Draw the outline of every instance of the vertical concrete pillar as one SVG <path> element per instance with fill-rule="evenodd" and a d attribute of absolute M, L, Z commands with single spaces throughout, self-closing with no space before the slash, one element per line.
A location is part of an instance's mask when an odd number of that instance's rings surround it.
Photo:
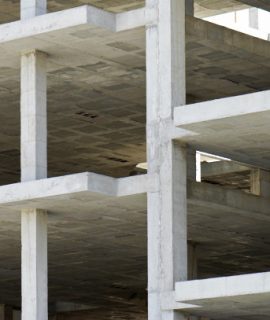
<path fill-rule="evenodd" d="M 187 149 L 187 175 L 188 179 L 199 182 L 201 182 L 201 157 L 200 153 L 196 151 L 196 150 L 189 147 Z"/>
<path fill-rule="evenodd" d="M 186 12 L 186 15 L 193 16 L 194 16 L 194 0 L 185 0 L 186 2 L 186 10 L 185 8 Z"/>
<path fill-rule="evenodd" d="M 197 267 L 197 248 L 195 243 L 188 242 L 188 280 L 193 280 L 197 279 L 198 272 Z"/>
<path fill-rule="evenodd" d="M 33 51 L 23 54 L 21 60 L 21 181 L 27 181 L 39 179 L 47 177 L 47 138 L 46 85 L 46 55 L 40 51 L 33 50 Z M 26 209 L 21 212 L 21 223 L 22 259 L 21 263 L 22 291 L 22 320 L 48 320 L 47 275 L 47 216 L 46 211 L 37 209 Z"/>
<path fill-rule="evenodd" d="M 23 54 L 21 60 L 21 180 L 26 181 L 46 178 L 47 174 L 47 120 L 46 99 L 47 95 L 46 74 L 46 55 L 38 51 L 34 50 L 30 52 Z"/>
<path fill-rule="evenodd" d="M 157 178 L 158 184 L 156 192 L 148 192 L 148 320 L 163 320 L 186 319 L 183 314 L 173 311 L 166 311 L 162 309 L 162 296 L 173 291 L 175 281 L 187 280 L 187 214 L 186 191 L 187 170 L 186 163 L 186 151 L 185 147 L 171 140 L 170 134 L 173 124 L 173 110 L 174 106 L 184 105 L 186 93 L 185 84 L 185 0 L 146 0 L 147 14 L 151 16 L 152 21 L 147 27 L 147 137 L 148 174 Z"/>
<path fill-rule="evenodd" d="M 48 314 L 47 279 L 47 215 L 46 211 L 35 209 L 26 209 L 22 211 L 21 229 L 22 245 L 22 320 L 48 320 Z"/>
<path fill-rule="evenodd" d="M 27 19 L 32 18 L 39 15 L 45 14 L 47 10 L 47 0 L 20 0 L 21 10 L 21 19 L 23 20 Z"/>
<path fill-rule="evenodd" d="M 13 312 L 12 307 L 8 306 L 3 304 L 4 305 L 0 305 L 0 320 L 13 320 Z"/>
<path fill-rule="evenodd" d="M 256 169 L 252 169 L 250 175 L 250 192 L 253 194 L 264 197 L 270 197 L 270 172 L 258 168 Z"/>
<path fill-rule="evenodd" d="M 256 29 L 260 28 L 259 27 L 259 9 L 254 7 L 255 8 L 250 8 L 249 11 L 249 27 Z"/>

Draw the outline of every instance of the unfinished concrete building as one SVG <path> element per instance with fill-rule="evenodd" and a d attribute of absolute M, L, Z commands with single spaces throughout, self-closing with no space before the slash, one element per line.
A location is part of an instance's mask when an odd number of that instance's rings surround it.
<path fill-rule="evenodd" d="M 270 318 L 270 173 L 270 90 L 270 41 L 258 35 L 258 30 L 251 35 L 206 21 L 205 17 L 248 9 L 250 27 L 258 28 L 258 9 L 270 11 L 270 3 L 266 0 L 187 0 L 20 0 L 0 0 L 0 222 L 0 320 L 48 320 L 121 320 L 188 320 L 192 319 L 249 320 L 265 320 Z"/>

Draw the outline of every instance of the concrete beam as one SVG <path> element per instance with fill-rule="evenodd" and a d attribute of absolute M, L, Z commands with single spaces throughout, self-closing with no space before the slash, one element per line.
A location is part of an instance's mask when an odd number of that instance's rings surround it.
<path fill-rule="evenodd" d="M 180 282 L 176 283 L 175 288 L 175 298 L 177 302 L 186 302 L 190 303 L 199 304 L 204 300 L 209 299 L 227 298 L 231 297 L 256 295 L 266 293 L 270 294 L 270 271 L 265 273 L 261 273 L 242 275 L 209 279 Z"/>
<path fill-rule="evenodd" d="M 99 199 L 119 198 L 136 195 L 142 195 L 141 202 L 144 207 L 144 195 L 147 191 L 155 194 L 158 190 L 156 180 L 151 182 L 146 175 L 117 179 L 91 173 L 83 173 L 66 176 L 14 184 L 0 187 L 0 214 L 5 212 L 9 209 L 14 210 L 19 210 L 29 207 L 34 208 L 35 205 L 47 209 L 53 209 L 54 203 L 64 201 L 70 201 L 71 205 L 73 200 L 77 198 L 83 197 L 85 201 Z M 254 215 L 262 221 L 269 220 L 269 214 L 270 202 L 268 198 L 245 193 L 239 190 L 234 190 L 207 183 L 199 183 L 195 181 L 188 181 L 187 196 L 189 204 L 203 206 L 207 208 L 231 212 L 235 212 L 239 215 L 250 218 L 254 218 Z M 123 184 L 120 188 L 118 184 Z M 76 208 L 70 208 L 72 211 Z M 140 184 L 140 189 L 137 188 Z"/>
<path fill-rule="evenodd" d="M 176 126 L 181 127 L 197 123 L 220 120 L 227 118 L 240 117 L 240 116 L 269 111 L 270 111 L 270 90 L 254 93 L 238 96 L 220 99 L 199 103 L 184 106 L 176 107 L 174 110 L 174 122 Z"/>
<path fill-rule="evenodd" d="M 202 162 L 201 165 L 201 174 L 203 178 L 209 178 L 214 176 L 225 175 L 244 172 L 252 170 L 251 169 L 251 168 L 240 164 L 233 161 L 227 161 L 223 160 L 225 161 L 207 162 Z"/>
<path fill-rule="evenodd" d="M 224 212 L 234 212 L 238 215 L 247 218 L 253 218 L 256 213 L 256 218 L 262 221 L 270 221 L 269 210 L 270 201 L 266 198 L 260 197 L 254 195 L 248 194 L 240 190 L 234 190 L 211 184 L 207 183 L 201 183 L 189 181 L 188 186 L 188 204 L 190 204 L 198 206 L 202 206 L 211 210 L 215 210 Z"/>
<path fill-rule="evenodd" d="M 47 276 L 47 215 L 46 211 L 37 209 L 26 209 L 22 211 L 21 229 L 22 243 L 22 320 L 48 320 L 48 299 Z"/>
<path fill-rule="evenodd" d="M 35 50 L 30 52 L 23 54 L 21 60 L 21 180 L 26 181 L 39 179 L 47 177 L 47 93 L 46 70 L 46 55 L 43 53 Z"/>
<path fill-rule="evenodd" d="M 115 28 L 114 28 L 116 32 L 124 31 L 140 27 L 144 27 L 149 21 L 151 17 L 152 16 L 148 17 L 146 13 L 146 9 L 145 8 L 135 9 L 137 10 L 128 11 L 116 14 L 116 24 Z"/>
<path fill-rule="evenodd" d="M 31 19 L 22 20 L 0 25 L 0 43 L 15 41 L 36 36 L 50 32 L 58 31 L 70 28 L 81 28 L 84 26 L 94 26 L 112 32 L 119 32 L 145 26 L 147 22 L 152 16 L 148 17 L 144 8 L 117 14 L 105 11 L 89 5 L 82 6 L 53 13 L 49 13 L 34 17 Z"/>
<path fill-rule="evenodd" d="M 142 194 L 152 190 L 152 191 L 156 190 L 156 184 L 155 180 L 151 179 L 146 175 L 133 176 L 131 177 L 117 179 L 93 173 L 83 173 L 70 175 L 52 178 L 13 184 L 11 185 L 0 186 L 0 205 L 18 204 L 26 207 L 29 200 L 34 202 L 40 199 L 46 199 L 58 197 L 67 197 L 79 193 L 88 193 L 98 195 L 98 194 L 111 197 L 121 197 L 138 194 Z"/>
<path fill-rule="evenodd" d="M 269 165 L 267 143 L 269 134 L 270 102 L 270 90 L 239 96 L 221 99 L 178 107 L 174 109 L 174 122 L 178 129 L 185 130 L 185 132 L 174 132 L 173 138 L 187 144 L 192 147 L 198 150 L 228 158 L 241 163 L 245 163 L 248 165 L 262 168 L 266 170 L 270 169 Z"/>

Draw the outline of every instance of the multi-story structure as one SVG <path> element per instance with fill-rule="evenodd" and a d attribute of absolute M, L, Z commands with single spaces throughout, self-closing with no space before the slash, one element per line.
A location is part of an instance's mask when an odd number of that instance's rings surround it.
<path fill-rule="evenodd" d="M 269 2 L 261 0 L 199 0 L 194 2 L 181 0 L 98 0 L 27 0 L 0 0 L 0 96 L 1 100 L 0 163 L 1 182 L 0 193 L 0 281 L 1 319 L 43 320 L 48 319 L 134 319 L 165 320 L 184 319 L 263 320 L 269 318 L 270 274 L 269 234 L 270 226 L 270 178 L 269 171 L 270 151 L 269 138 L 270 100 L 270 45 L 268 41 L 204 21 L 202 17 L 252 7 L 270 10 Z M 208 154 L 201 163 L 195 151 L 213 154 L 218 161 L 211 161 Z M 139 171 L 135 166 L 146 162 L 147 172 Z"/>

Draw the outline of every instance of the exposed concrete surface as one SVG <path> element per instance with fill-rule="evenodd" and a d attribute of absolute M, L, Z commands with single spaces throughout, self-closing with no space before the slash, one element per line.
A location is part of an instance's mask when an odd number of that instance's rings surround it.
<path fill-rule="evenodd" d="M 180 139 L 188 143 L 199 150 L 221 155 L 235 160 L 264 168 L 269 170 L 269 160 L 270 154 L 268 150 L 268 144 L 269 128 L 268 128 L 270 113 L 269 102 L 269 91 L 218 100 L 186 106 L 181 110 L 182 106 L 175 109 L 175 123 L 190 132 L 190 136 L 186 136 Z M 181 117 L 179 117 L 182 110 Z"/>
<path fill-rule="evenodd" d="M 47 249 L 47 213 L 45 210 L 35 209 L 24 209 L 21 213 L 21 242 L 22 246 L 21 261 L 22 287 L 21 285 L 22 305 L 22 320 L 48 320 L 48 278 L 47 274 L 48 272 Z"/>
<path fill-rule="evenodd" d="M 47 177 L 47 93 L 46 54 L 34 50 L 23 55 L 21 59 L 21 181 L 26 181 L 39 179 Z"/>
<path fill-rule="evenodd" d="M 49 177 L 84 171 L 92 171 L 118 177 L 128 175 L 137 164 L 146 160 L 145 149 L 145 43 L 144 30 L 140 28 L 115 34 L 102 29 L 91 27 L 87 25 L 85 29 L 66 29 L 38 36 L 34 39 L 28 38 L 23 40 L 25 50 L 37 43 L 40 50 L 49 52 L 51 62 L 48 67 L 48 145 Z M 269 69 L 270 46 L 269 42 L 247 36 L 188 16 L 187 23 L 187 78 L 188 102 L 193 102 L 252 92 L 269 88 Z M 15 48 L 22 49 L 20 40 L 18 44 L 6 43 L 1 52 L 5 58 L 1 60 L 0 98 L 7 103 L 1 107 L 1 116 L 3 120 L 1 128 L 0 151 L 1 184 L 19 181 L 19 115 L 18 111 L 19 91 L 19 56 L 14 57 Z M 63 25 L 65 19 L 58 23 Z M 37 17 L 38 21 L 43 17 Z"/>
<path fill-rule="evenodd" d="M 200 280 L 178 283 L 176 285 L 175 297 L 177 301 L 193 304 L 200 307 L 190 308 L 185 310 L 195 315 L 206 316 L 215 319 L 264 319 L 267 317 L 269 310 L 268 301 L 270 294 L 270 273 L 258 273 L 256 274 L 251 274 L 238 276 L 210 279 Z"/>
<path fill-rule="evenodd" d="M 48 209 L 49 289 L 50 302 L 67 301 L 85 304 L 91 307 L 87 317 L 99 316 L 102 320 L 114 315 L 136 319 L 146 316 L 146 265 L 147 261 L 146 250 L 146 194 L 138 194 L 121 197 L 114 197 L 93 192 L 77 192 L 79 193 L 40 199 L 34 198 L 31 202 L 33 206 L 42 206 Z M 195 182 L 188 185 L 188 239 L 197 244 L 198 278 L 269 270 L 270 266 L 268 262 L 270 257 L 268 252 L 270 220 L 269 219 L 270 202 L 267 198 L 262 201 L 258 196 L 246 194 L 240 191 L 228 190 L 218 186 Z M 0 299 L 14 305 L 19 305 L 20 267 L 20 211 L 22 206 L 15 203 L 1 205 L 0 211 L 1 215 L 0 270 Z M 70 187 L 77 182 L 70 179 Z M 42 180 L 28 183 L 41 183 Z"/>
<path fill-rule="evenodd" d="M 68 0 L 64 1 L 54 0 L 48 0 L 48 11 L 51 12 L 65 9 L 85 4 L 89 4 L 112 12 L 121 12 L 136 9 L 144 6 L 146 1 L 142 0 L 128 0 L 130 1 L 122 0 Z M 198 17 L 203 17 L 222 13 L 246 8 L 250 5 L 251 6 L 256 6 L 265 10 L 269 10 L 269 3 L 265 0 L 221 0 L 217 1 L 209 0 L 195 0 L 195 15 Z M 19 0 L 2 0 L 0 3 L 0 23 L 18 19 L 20 10 L 19 5 Z M 42 10 L 44 8 L 41 6 Z"/>
<path fill-rule="evenodd" d="M 28 290 L 33 299 L 34 309 L 28 304 L 23 319 L 39 318 L 38 310 L 43 308 L 41 319 L 47 318 L 45 310 L 46 297 L 34 291 L 40 284 L 45 294 L 46 270 L 45 223 L 35 208 L 48 209 L 49 227 L 49 283 L 51 310 L 58 300 L 87 305 L 100 319 L 117 318 L 143 319 L 146 315 L 146 191 L 148 191 L 149 271 L 149 319 L 184 319 L 187 315 L 174 312 L 171 308 L 163 309 L 159 298 L 173 291 L 175 280 L 187 279 L 187 239 L 198 244 L 199 277 L 264 270 L 269 268 L 265 260 L 268 254 L 269 232 L 269 198 L 245 194 L 241 192 L 193 182 L 188 184 L 188 202 L 186 198 L 186 147 L 171 141 L 172 107 L 186 104 L 185 86 L 184 15 L 183 2 L 172 0 L 169 5 L 161 0 L 149 0 L 149 6 L 155 5 L 159 26 L 154 19 L 147 25 L 148 45 L 148 80 L 154 93 L 148 94 L 148 152 L 150 180 L 145 176 L 116 179 L 89 173 L 1 187 L 0 191 L 1 235 L 0 250 L 4 259 L 0 264 L 0 280 L 5 283 L 0 288 L 0 298 L 18 307 L 18 263 L 16 252 L 18 245 L 19 213 L 21 209 L 29 208 L 35 219 L 28 219 L 24 210 L 22 231 L 23 239 L 23 274 L 34 275 L 27 282 L 23 276 L 23 300 Z M 145 22 L 145 11 L 140 9 L 133 15 L 127 12 L 116 14 L 85 6 L 63 12 L 35 18 L 27 25 L 30 19 L 2 26 L 1 58 L 0 63 L 4 72 L 0 95 L 7 105 L 1 111 L 10 121 L 3 120 L 3 151 L 10 151 L 13 162 L 18 150 L 17 119 L 14 115 L 18 93 L 18 57 L 22 51 L 35 47 L 49 54 L 49 109 L 53 105 L 53 116 L 49 116 L 49 137 L 55 141 L 54 149 L 49 150 L 55 159 L 48 161 L 54 175 L 80 171 L 85 168 L 98 172 L 109 172 L 113 176 L 123 176 L 145 156 L 145 59 L 144 28 L 129 31 L 133 27 L 141 27 Z M 269 85 L 266 75 L 269 67 L 269 43 L 188 17 L 186 25 L 188 73 L 188 101 L 193 102 L 267 89 Z M 16 166 L 7 163 L 9 177 L 16 177 Z M 68 154 L 69 150 L 75 154 L 71 162 Z M 81 120 L 73 127 L 74 118 Z M 180 89 L 175 87 L 174 83 L 181 83 Z M 114 115 L 108 121 L 110 110 Z M 110 161 L 116 162 L 116 166 L 110 166 Z M 177 29 L 178 38 L 172 36 Z M 99 113 L 104 106 L 102 118 Z M 8 180 L 3 175 L 3 184 Z"/>
<path fill-rule="evenodd" d="M 187 125 L 191 125 L 197 123 L 205 123 L 208 121 L 212 121 L 230 118 L 245 116 L 251 114 L 257 114 L 261 112 L 270 111 L 270 105 L 269 101 L 270 95 L 270 90 L 257 93 L 242 95 L 223 99 L 219 99 L 195 104 L 191 105 L 182 106 L 174 108 L 174 122 L 176 126 L 187 128 Z"/>

